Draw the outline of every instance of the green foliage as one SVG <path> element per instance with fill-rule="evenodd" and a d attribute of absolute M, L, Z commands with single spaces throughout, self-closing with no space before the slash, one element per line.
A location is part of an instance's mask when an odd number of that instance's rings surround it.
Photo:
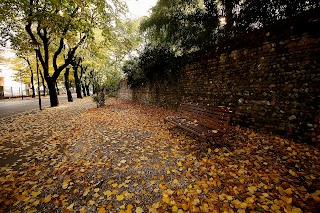
<path fill-rule="evenodd" d="M 119 84 L 120 81 L 122 77 L 121 73 L 116 70 L 106 71 L 105 69 L 105 72 L 95 72 L 92 82 L 94 86 L 96 94 L 93 95 L 93 100 L 97 105 L 97 107 L 101 107 L 105 105 L 106 97 L 111 96 L 115 96 L 116 91 L 118 90 Z"/>
<path fill-rule="evenodd" d="M 144 71 L 139 65 L 139 57 L 134 57 L 125 62 L 122 68 L 123 72 L 127 75 L 128 81 L 129 84 L 134 87 L 146 82 L 147 80 Z"/>
<path fill-rule="evenodd" d="M 217 40 L 217 37 L 214 30 L 219 26 L 219 19 L 216 1 L 211 1 L 213 6 L 208 9 L 204 8 L 204 5 L 200 4 L 198 0 L 186 0 L 188 1 L 181 0 L 177 1 L 167 0 L 160 0 L 152 10 L 151 16 L 143 21 L 141 25 L 141 30 L 147 32 L 147 34 L 154 45 L 165 44 L 169 46 L 179 54 L 188 53 L 188 52 L 198 50 L 213 43 Z"/>
<path fill-rule="evenodd" d="M 293 0 L 267 0 L 269 1 L 261 0 L 252 0 L 246 1 L 240 5 L 240 9 L 239 13 L 235 18 L 235 24 L 236 26 L 234 30 L 236 34 L 243 33 L 247 33 L 253 29 L 262 27 L 272 23 L 278 20 L 290 18 L 295 16 L 303 12 L 311 9 L 320 8 L 320 1 L 316 0 Z"/>
<path fill-rule="evenodd" d="M 171 49 L 167 46 L 154 46 L 150 44 L 143 48 L 145 49 L 141 52 L 139 57 L 134 57 L 130 60 L 126 61 L 126 62 L 122 68 L 123 72 L 127 74 L 129 85 L 136 86 L 142 83 L 144 83 L 156 77 L 164 76 L 167 77 L 174 75 L 179 66 L 179 62 L 178 58 Z"/>
<path fill-rule="evenodd" d="M 236 0 L 223 0 L 219 1 L 213 0 L 159 0 L 156 6 L 152 10 L 152 14 L 141 23 L 141 30 L 146 33 L 151 43 L 158 45 L 167 45 L 178 54 L 185 54 L 209 47 L 213 44 L 228 39 L 237 35 L 250 32 L 254 29 L 262 27 L 272 23 L 277 20 L 289 18 L 307 10 L 320 7 L 320 2 L 317 0 L 297 0 L 293 1 L 287 0 L 248 0 L 244 1 Z"/>

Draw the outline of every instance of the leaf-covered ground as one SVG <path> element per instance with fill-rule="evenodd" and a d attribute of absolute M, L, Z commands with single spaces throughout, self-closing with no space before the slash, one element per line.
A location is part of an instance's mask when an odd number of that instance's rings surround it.
<path fill-rule="evenodd" d="M 320 151 L 316 148 L 303 144 L 297 144 L 277 137 L 258 134 L 248 130 L 234 129 L 228 139 L 229 147 L 208 145 L 183 131 L 164 123 L 163 119 L 164 115 L 172 115 L 171 111 L 164 110 L 117 99 L 110 99 L 105 108 L 95 108 L 90 99 L 83 99 L 54 108 L 48 108 L 41 112 L 37 110 L 0 120 L 0 212 L 181 212 L 318 212 L 320 204 Z"/>

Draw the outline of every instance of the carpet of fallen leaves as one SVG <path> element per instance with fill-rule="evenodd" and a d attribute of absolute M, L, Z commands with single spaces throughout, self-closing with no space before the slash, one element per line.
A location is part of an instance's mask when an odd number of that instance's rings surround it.
<path fill-rule="evenodd" d="M 183 131 L 164 123 L 163 117 L 174 112 L 118 99 L 109 99 L 106 108 L 96 108 L 90 99 L 83 99 L 54 108 L 48 108 L 40 112 L 36 110 L 15 116 L 0 119 L 0 159 L 1 163 L 0 176 L 0 212 L 137 212 L 311 212 L 318 212 L 320 204 L 320 151 L 316 148 L 303 144 L 299 144 L 273 136 L 261 135 L 248 130 L 234 128 L 226 140 L 229 146 L 209 145 Z"/>

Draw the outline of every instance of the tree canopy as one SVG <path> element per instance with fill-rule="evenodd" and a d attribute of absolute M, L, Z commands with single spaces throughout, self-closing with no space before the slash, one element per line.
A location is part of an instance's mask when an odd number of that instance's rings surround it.
<path fill-rule="evenodd" d="M 57 106 L 58 102 L 56 93 L 55 84 L 60 74 L 71 62 L 78 49 L 84 44 L 90 42 L 95 28 L 101 29 L 105 37 L 110 37 L 114 36 L 114 30 L 118 19 L 121 18 L 126 10 L 126 5 L 120 0 L 105 1 L 103 0 L 86 0 L 84 1 L 72 0 L 5 0 L 0 3 L 0 7 L 4 8 L 0 17 L 0 29 L 1 37 L 8 40 L 14 41 L 17 37 L 21 38 L 27 31 L 27 38 L 25 42 L 17 43 L 23 45 L 33 48 L 31 44 L 40 45 L 37 54 L 47 83 L 49 88 L 51 106 Z M 53 66 L 48 66 L 50 62 Z M 52 72 L 49 67 L 53 68 Z"/>
<path fill-rule="evenodd" d="M 159 0 L 155 7 L 153 7 L 151 16 L 146 18 L 141 25 L 141 30 L 145 32 L 152 43 L 156 45 L 161 44 L 166 44 L 179 54 L 187 53 L 205 48 L 215 43 L 228 39 L 237 35 L 250 32 L 254 29 L 262 27 L 272 23 L 278 20 L 292 17 L 302 12 L 315 8 L 320 7 L 319 1 L 315 0 L 297 0 L 293 1 L 287 0 L 248 0 L 244 1 L 236 0 L 166 0 Z"/>

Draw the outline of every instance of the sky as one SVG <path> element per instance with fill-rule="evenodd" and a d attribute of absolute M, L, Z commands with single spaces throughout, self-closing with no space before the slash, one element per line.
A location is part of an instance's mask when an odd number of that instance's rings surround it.
<path fill-rule="evenodd" d="M 157 0 L 126 0 L 129 10 L 129 11 L 135 19 L 136 18 L 149 15 L 149 12 L 148 12 L 152 7 L 156 5 Z"/>

